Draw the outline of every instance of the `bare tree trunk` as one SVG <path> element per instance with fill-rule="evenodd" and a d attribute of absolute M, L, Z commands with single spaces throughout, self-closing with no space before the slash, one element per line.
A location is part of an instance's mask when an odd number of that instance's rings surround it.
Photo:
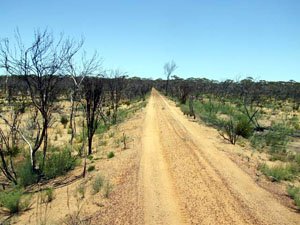
<path fill-rule="evenodd" d="M 71 130 L 71 134 L 70 143 L 72 149 L 73 146 L 73 140 L 75 135 L 75 131 L 74 128 L 73 123 L 75 123 L 74 112 L 75 103 L 73 97 L 73 92 L 71 95 L 71 105 L 70 120 L 70 126 L 69 126 Z"/>

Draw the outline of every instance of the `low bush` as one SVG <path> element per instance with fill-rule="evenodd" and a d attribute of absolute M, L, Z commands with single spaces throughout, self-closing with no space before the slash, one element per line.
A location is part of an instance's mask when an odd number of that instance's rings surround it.
<path fill-rule="evenodd" d="M 264 135 L 265 139 L 266 145 L 270 147 L 269 151 L 270 151 L 271 155 L 272 153 L 281 152 L 286 152 L 286 147 L 289 140 L 289 136 L 291 133 L 291 129 L 288 128 L 285 124 L 281 123 L 277 123 L 272 126 L 271 130 L 270 130 Z"/>
<path fill-rule="evenodd" d="M 103 189 L 104 193 L 103 194 L 105 198 L 108 198 L 113 189 L 113 185 L 108 182 L 110 181 L 106 181 L 105 185 L 104 186 L 104 191 Z"/>
<path fill-rule="evenodd" d="M 236 130 L 236 125 L 234 121 L 232 120 L 228 121 L 226 121 L 223 126 L 221 132 L 219 132 L 222 137 L 226 140 L 228 140 L 231 144 L 235 144 L 238 138 L 238 136 Z"/>
<path fill-rule="evenodd" d="M 300 187 L 296 187 L 290 186 L 287 188 L 287 191 L 289 195 L 294 201 L 296 206 L 300 209 Z"/>
<path fill-rule="evenodd" d="M 23 190 L 19 189 L 15 188 L 17 189 L 12 189 L 14 190 L 0 192 L 0 205 L 5 208 L 8 212 L 12 214 L 17 213 L 21 211 L 23 211 L 29 208 L 31 202 L 31 198 L 32 197 L 23 195 Z"/>
<path fill-rule="evenodd" d="M 66 127 L 66 126 L 69 121 L 67 117 L 68 116 L 63 115 L 63 117 L 62 115 L 60 121 L 63 125 L 65 129 Z"/>
<path fill-rule="evenodd" d="M 255 148 L 259 150 L 261 150 L 267 147 L 270 154 L 275 155 L 281 155 L 281 157 L 287 153 L 286 149 L 288 143 L 290 139 L 289 137 L 293 130 L 289 128 L 289 127 L 282 123 L 277 123 L 272 126 L 271 129 L 263 132 L 255 133 L 253 135 L 250 139 L 251 145 Z"/>
<path fill-rule="evenodd" d="M 243 117 L 237 118 L 238 120 L 238 122 L 236 124 L 236 129 L 235 127 L 236 133 L 236 134 L 245 138 L 250 138 L 248 137 L 252 136 L 253 132 L 253 128 L 249 122 L 247 118 Z"/>
<path fill-rule="evenodd" d="M 115 156 L 114 151 L 113 153 L 112 151 L 108 153 L 107 156 L 108 159 L 113 158 Z"/>
<path fill-rule="evenodd" d="M 259 170 L 265 175 L 269 177 L 273 181 L 280 182 L 278 181 L 285 180 L 293 180 L 298 172 L 296 167 L 292 164 L 290 164 L 283 166 L 278 165 L 278 166 L 271 167 L 267 166 L 269 165 L 263 164 L 259 166 Z"/>
<path fill-rule="evenodd" d="M 20 211 L 20 205 L 22 193 L 21 190 L 13 190 L 11 191 L 1 192 L 0 195 L 0 205 L 5 208 L 11 213 L 16 213 Z"/>
<path fill-rule="evenodd" d="M 259 151 L 262 151 L 266 146 L 266 144 L 265 139 L 263 134 L 259 132 L 257 132 L 253 134 L 250 139 L 251 146 Z"/>
<path fill-rule="evenodd" d="M 104 182 L 104 178 L 101 176 L 99 175 L 98 174 L 92 184 L 93 192 L 95 194 L 99 192 L 103 186 Z"/>
<path fill-rule="evenodd" d="M 94 171 L 95 170 L 95 166 L 93 165 L 89 165 L 88 169 L 86 170 L 89 172 Z"/>
<path fill-rule="evenodd" d="M 36 174 L 33 172 L 31 162 L 29 157 L 26 157 L 23 161 L 23 162 L 18 165 L 16 171 L 18 179 L 18 184 L 25 187 L 32 184 L 36 183 L 38 178 L 37 174 Z"/>
<path fill-rule="evenodd" d="M 51 202 L 54 198 L 54 189 L 52 188 L 48 188 L 42 191 L 42 195 L 41 198 L 43 203 L 47 203 Z"/>
<path fill-rule="evenodd" d="M 86 188 L 86 184 L 84 183 L 80 183 L 77 188 L 76 191 L 76 196 L 78 192 L 79 196 L 78 197 L 82 199 L 85 198 Z"/>
<path fill-rule="evenodd" d="M 77 163 L 76 157 L 72 156 L 70 150 L 66 148 L 57 152 L 49 152 L 44 165 L 43 173 L 46 179 L 50 179 L 58 176 L 63 175 L 70 170 L 74 169 Z"/>
<path fill-rule="evenodd" d="M 104 125 L 106 124 L 101 123 L 98 127 L 95 133 L 98 134 L 102 134 L 109 130 L 110 126 L 109 128 L 109 125 Z"/>

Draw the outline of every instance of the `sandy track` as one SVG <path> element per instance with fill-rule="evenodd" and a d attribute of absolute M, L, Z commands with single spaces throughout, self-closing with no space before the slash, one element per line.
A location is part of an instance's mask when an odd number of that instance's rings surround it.
<path fill-rule="evenodd" d="M 167 165 L 164 158 L 160 143 L 157 117 L 158 119 L 155 102 L 155 98 L 151 97 L 147 110 L 144 126 L 142 141 L 142 147 L 143 151 L 141 161 L 141 172 L 140 170 L 141 183 L 144 195 L 144 206 L 145 224 L 183 224 L 183 220 L 173 188 Z"/>
<path fill-rule="evenodd" d="M 144 219 L 146 224 L 300 224 L 300 215 L 280 204 L 272 195 L 260 187 L 221 151 L 218 148 L 218 138 L 206 127 L 188 120 L 176 107 L 154 90 L 147 107 L 142 140 L 142 156 L 140 168 L 140 184 L 144 199 Z"/>

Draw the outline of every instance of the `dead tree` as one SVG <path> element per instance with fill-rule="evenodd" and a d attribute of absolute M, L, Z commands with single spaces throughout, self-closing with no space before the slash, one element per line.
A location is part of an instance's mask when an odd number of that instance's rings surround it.
<path fill-rule="evenodd" d="M 70 143 L 72 147 L 73 145 L 73 140 L 75 136 L 76 132 L 76 123 L 75 118 L 76 112 L 77 107 L 80 102 L 79 100 L 80 96 L 80 92 L 82 88 L 82 83 L 86 76 L 93 74 L 100 68 L 101 63 L 98 55 L 96 51 L 93 56 L 89 59 L 87 57 L 85 51 L 82 55 L 81 63 L 78 67 L 77 64 L 73 61 L 75 60 L 70 59 L 69 63 L 68 72 L 71 76 L 72 81 L 73 81 L 69 91 L 70 95 L 71 106 L 70 113 L 70 124 L 71 134 Z"/>
<path fill-rule="evenodd" d="M 171 74 L 177 69 L 177 65 L 176 64 L 173 60 L 170 62 L 165 63 L 164 68 L 164 72 L 167 77 L 166 88 L 165 90 L 166 94 L 167 95 L 168 95 L 169 81 Z"/>
<path fill-rule="evenodd" d="M 124 89 L 126 84 L 125 82 L 126 76 L 123 72 L 122 74 L 119 70 L 114 70 L 112 71 L 111 72 L 109 80 L 108 78 L 108 83 L 110 96 L 110 100 L 112 112 L 112 124 L 116 124 L 117 120 L 117 116 L 119 105 L 122 95 Z"/>
<path fill-rule="evenodd" d="M 36 120 L 37 124 L 37 130 L 35 133 L 31 155 L 32 168 L 34 172 L 40 172 L 43 168 L 47 150 L 48 142 L 48 129 L 50 126 L 51 118 L 54 108 L 54 103 L 59 93 L 57 85 L 61 78 L 64 74 L 70 60 L 77 52 L 81 48 L 82 44 L 69 39 L 65 39 L 62 34 L 57 42 L 55 40 L 54 35 L 47 30 L 42 31 L 37 30 L 34 35 L 33 43 L 27 48 L 23 43 L 20 35 L 17 31 L 16 37 L 17 47 L 12 50 L 8 39 L 5 39 L 0 46 L 0 65 L 11 75 L 21 75 L 27 86 L 30 97 L 31 104 L 36 108 L 42 120 Z M 39 169 L 37 167 L 36 154 L 42 145 L 43 151 L 43 159 L 42 164 Z"/>
<path fill-rule="evenodd" d="M 102 78 L 96 77 L 87 77 L 83 82 L 82 94 L 84 99 L 83 104 L 84 109 L 85 113 L 87 130 L 88 148 L 88 155 L 92 155 L 92 145 L 93 137 L 99 125 L 101 116 L 101 111 L 102 105 L 104 102 L 103 82 Z"/>

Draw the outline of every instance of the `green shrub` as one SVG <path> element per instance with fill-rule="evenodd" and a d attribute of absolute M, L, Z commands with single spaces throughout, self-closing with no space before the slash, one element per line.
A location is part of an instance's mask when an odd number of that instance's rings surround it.
<path fill-rule="evenodd" d="M 292 164 L 284 166 L 279 166 L 269 167 L 268 165 L 264 164 L 263 164 L 259 166 L 259 170 L 265 175 L 271 178 L 273 180 L 271 181 L 276 181 L 278 182 L 282 180 L 292 180 L 294 179 L 297 172 L 298 172 L 297 170 Z"/>
<path fill-rule="evenodd" d="M 76 157 L 72 156 L 70 150 L 66 148 L 57 152 L 49 152 L 47 158 L 46 158 L 44 167 L 43 172 L 47 180 L 58 176 L 63 175 L 70 170 L 74 169 L 77 163 Z"/>
<path fill-rule="evenodd" d="M 300 122 L 298 117 L 294 115 L 292 118 L 290 118 L 288 122 L 291 127 L 296 130 L 299 130 L 300 128 Z"/>
<path fill-rule="evenodd" d="M 265 139 L 263 134 L 259 133 L 255 133 L 251 136 L 250 140 L 251 146 L 260 151 L 262 151 L 266 146 L 266 144 Z"/>
<path fill-rule="evenodd" d="M 113 158 L 115 155 L 113 151 L 112 151 L 108 153 L 107 156 L 108 159 Z"/>
<path fill-rule="evenodd" d="M 95 194 L 99 192 L 103 186 L 104 182 L 104 178 L 101 176 L 99 175 L 98 174 L 92 184 L 92 186 L 94 194 Z"/>
<path fill-rule="evenodd" d="M 289 139 L 289 135 L 291 134 L 292 130 L 282 123 L 278 123 L 278 124 L 273 125 L 270 130 L 266 131 L 263 133 L 254 133 L 254 134 L 250 139 L 251 144 L 254 148 L 259 149 L 259 150 L 265 148 L 267 145 L 269 148 L 269 153 L 273 155 L 273 154 L 282 155 L 286 153 L 287 143 L 288 145 Z"/>
<path fill-rule="evenodd" d="M 14 190 L 0 192 L 0 205 L 9 211 L 9 213 L 13 214 L 28 209 L 30 205 L 31 201 L 31 196 L 26 195 L 28 196 L 23 195 L 23 191 L 20 189 L 12 189 Z"/>
<path fill-rule="evenodd" d="M 51 188 L 48 188 L 44 190 L 43 190 L 41 198 L 43 203 L 47 203 L 51 202 L 54 198 L 54 189 L 50 187 Z"/>
<path fill-rule="evenodd" d="M 297 207 L 300 209 L 300 187 L 297 187 L 289 186 L 287 190 L 288 193 L 291 198 L 295 200 L 294 201 Z"/>
<path fill-rule="evenodd" d="M 38 178 L 37 174 L 36 174 L 33 172 L 31 162 L 29 157 L 26 157 L 23 162 L 19 165 L 17 167 L 16 174 L 17 172 L 18 182 L 20 186 L 22 186 L 26 187 L 27 186 L 36 183 Z"/>
<path fill-rule="evenodd" d="M 294 158 L 294 160 L 300 167 L 300 153 L 297 153 Z"/>
<path fill-rule="evenodd" d="M 66 126 L 69 121 L 67 117 L 68 116 L 63 115 L 63 117 L 62 115 L 60 121 L 63 125 L 65 129 L 66 127 Z"/>
<path fill-rule="evenodd" d="M 104 186 L 104 191 L 103 189 L 104 193 L 103 194 L 105 198 L 108 198 L 113 189 L 113 185 L 108 182 L 110 181 L 106 181 L 105 185 Z"/>
<path fill-rule="evenodd" d="M 245 138 L 249 138 L 253 133 L 253 128 L 250 123 L 249 123 L 247 118 L 241 117 L 243 118 L 239 118 L 237 123 L 236 126 L 235 131 L 236 129 L 236 134 Z"/>
<path fill-rule="evenodd" d="M 95 133 L 98 134 L 102 134 L 109 130 L 110 126 L 109 128 L 109 125 L 104 125 L 106 124 L 101 123 L 98 127 Z"/>
<path fill-rule="evenodd" d="M 234 121 L 232 120 L 224 122 L 224 124 L 221 132 L 219 132 L 222 137 L 226 140 L 228 140 L 231 144 L 235 144 L 238 138 L 238 136 L 236 130 L 236 125 Z"/>
<path fill-rule="evenodd" d="M 87 170 L 89 172 L 94 171 L 95 170 L 95 166 L 94 165 L 90 165 Z"/>
<path fill-rule="evenodd" d="M 80 183 L 77 188 L 76 190 L 79 195 L 79 198 L 83 199 L 84 197 L 85 199 L 86 185 L 85 183 Z"/>
<path fill-rule="evenodd" d="M 289 129 L 286 125 L 282 123 L 279 123 L 272 126 L 271 130 L 266 133 L 265 136 L 266 145 L 269 146 L 270 146 L 270 153 L 282 152 L 286 152 L 286 147 L 289 140 L 289 136 L 291 133 L 291 129 Z"/>

